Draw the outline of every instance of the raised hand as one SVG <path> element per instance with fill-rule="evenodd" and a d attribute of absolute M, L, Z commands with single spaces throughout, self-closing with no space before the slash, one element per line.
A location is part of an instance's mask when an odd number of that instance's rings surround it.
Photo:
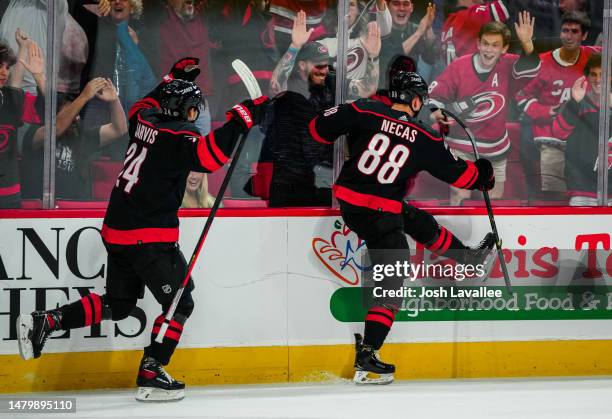
<path fill-rule="evenodd" d="M 93 79 L 89 82 L 87 84 L 83 90 L 81 94 L 84 98 L 88 101 L 95 97 L 99 91 L 100 91 L 105 87 L 107 82 L 104 78 L 99 77 Z"/>
<path fill-rule="evenodd" d="M 367 26 L 367 34 L 365 40 L 362 40 L 362 44 L 367 53 L 370 58 L 375 58 L 379 55 L 381 48 L 381 34 L 380 29 L 377 22 L 369 22 Z"/>
<path fill-rule="evenodd" d="M 421 19 L 417 28 L 417 32 L 422 36 L 426 33 L 432 28 L 433 22 L 435 18 L 436 6 L 429 2 L 426 13 Z"/>
<path fill-rule="evenodd" d="M 579 102 L 583 100 L 586 94 L 588 81 L 585 76 L 580 76 L 574 83 L 571 89 L 571 95 L 573 99 L 577 102 Z"/>
<path fill-rule="evenodd" d="M 19 51 L 28 46 L 28 45 L 31 41 L 27 33 L 19 28 L 18 27 L 15 33 L 15 38 L 19 48 Z"/>
<path fill-rule="evenodd" d="M 105 83 L 101 90 L 95 92 L 96 97 L 101 100 L 105 102 L 112 102 L 118 99 L 118 94 L 116 89 L 110 79 L 105 79 Z"/>
<path fill-rule="evenodd" d="M 296 18 L 294 19 L 292 31 L 292 39 L 291 46 L 298 49 L 307 43 L 314 28 L 307 30 L 306 27 L 306 14 L 304 11 L 300 10 L 297 14 Z"/>
<path fill-rule="evenodd" d="M 519 13 L 518 19 L 518 23 L 515 23 L 515 30 L 517 37 L 526 53 L 530 54 L 533 50 L 533 45 L 532 41 L 534 29 L 535 22 L 535 18 L 531 18 L 529 11 L 524 11 Z"/>
<path fill-rule="evenodd" d="M 100 17 L 106 16 L 109 15 L 111 8 L 110 1 L 108 0 L 101 0 L 98 4 L 97 12 Z"/>
<path fill-rule="evenodd" d="M 38 45 L 35 41 L 31 40 L 29 42 L 28 55 L 28 59 L 27 61 L 21 58 L 20 57 L 20 61 L 23 65 L 32 75 L 36 75 L 44 73 L 45 68 L 45 64 L 42 52 Z"/>

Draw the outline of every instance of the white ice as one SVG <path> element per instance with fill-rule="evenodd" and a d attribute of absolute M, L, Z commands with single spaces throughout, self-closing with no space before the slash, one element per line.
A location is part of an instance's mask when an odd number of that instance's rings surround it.
<path fill-rule="evenodd" d="M 77 413 L 62 415 L 10 415 L 15 418 L 136 418 L 205 418 L 226 419 L 243 418 L 308 419 L 339 418 L 396 419 L 405 418 L 426 419 L 433 418 L 456 419 L 460 418 L 565 419 L 612 418 L 612 377 L 597 378 L 537 379 L 423 381 L 404 381 L 385 386 L 356 386 L 347 381 L 319 384 L 300 384 L 188 387 L 184 401 L 169 403 L 141 403 L 134 400 L 135 389 L 100 391 L 26 394 L 29 396 L 50 396 L 77 397 Z"/>

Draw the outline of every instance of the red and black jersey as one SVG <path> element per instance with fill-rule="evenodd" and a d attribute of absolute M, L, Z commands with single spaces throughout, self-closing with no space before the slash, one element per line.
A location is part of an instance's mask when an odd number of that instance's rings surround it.
<path fill-rule="evenodd" d="M 3 204 L 2 199 L 19 195 L 21 188 L 20 186 L 18 164 L 17 157 L 18 153 L 17 136 L 17 129 L 23 125 L 23 116 L 25 95 L 21 89 L 9 87 L 0 88 L 0 208 Z"/>
<path fill-rule="evenodd" d="M 516 96 L 520 108 L 530 117 L 534 141 L 560 146 L 563 142 L 561 138 L 556 137 L 553 133 L 554 129 L 553 124 L 554 116 L 550 114 L 551 109 L 568 101 L 571 97 L 571 88 L 575 81 L 582 75 L 589 57 L 594 53 L 601 53 L 601 47 L 581 46 L 579 55 L 575 63 L 571 64 L 565 63 L 560 59 L 560 49 L 549 51 L 540 55 L 541 63 L 541 69 L 538 77 L 529 82 Z"/>
<path fill-rule="evenodd" d="M 478 186 L 478 170 L 473 163 L 456 158 L 450 153 L 443 140 L 437 133 L 403 112 L 395 110 L 380 101 L 361 99 L 353 103 L 340 105 L 329 109 L 316 116 L 309 124 L 310 135 L 317 141 L 328 144 L 343 134 L 347 134 L 349 158 L 345 163 L 334 187 L 334 192 L 337 198 L 353 205 L 394 213 L 401 213 L 403 199 L 408 181 L 422 170 L 426 170 L 434 176 L 459 188 L 473 189 Z"/>
<path fill-rule="evenodd" d="M 502 158 L 510 150 L 510 141 L 506 127 L 509 109 L 508 103 L 515 93 L 536 77 L 540 68 L 539 56 L 534 52 L 528 55 L 503 54 L 489 72 L 479 72 L 476 67 L 478 54 L 468 55 L 455 59 L 430 85 L 430 103 L 437 108 L 444 108 L 451 103 L 468 99 L 474 103 L 474 107 L 461 116 L 466 125 L 472 130 L 476 139 L 479 155 L 488 158 Z M 452 149 L 468 153 L 472 153 L 472 145 L 463 129 L 453 124 L 446 139 Z"/>
<path fill-rule="evenodd" d="M 129 128 L 130 139 L 123 168 L 112 191 L 102 230 L 102 236 L 107 243 L 127 245 L 151 242 L 176 242 L 178 238 L 178 213 L 184 194 L 187 177 L 190 171 L 212 172 L 218 169 L 226 163 L 243 128 L 238 122 L 231 120 L 221 127 L 204 137 L 191 122 L 164 119 L 157 106 L 154 91 L 150 96 L 136 103 L 130 111 Z"/>

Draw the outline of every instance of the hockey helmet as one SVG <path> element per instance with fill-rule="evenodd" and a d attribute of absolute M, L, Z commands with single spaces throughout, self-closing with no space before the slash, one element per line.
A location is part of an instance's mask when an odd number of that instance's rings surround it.
<path fill-rule="evenodd" d="M 188 109 L 195 108 L 199 110 L 202 103 L 202 94 L 198 86 L 194 82 L 178 79 L 174 79 L 163 86 L 160 92 L 160 106 L 163 115 L 176 119 L 187 120 Z"/>
<path fill-rule="evenodd" d="M 416 71 L 416 64 L 412 58 L 408 56 L 398 54 L 393 57 L 389 64 L 387 71 L 387 80 L 391 80 L 396 73 L 400 71 L 405 71 L 412 72 Z"/>
<path fill-rule="evenodd" d="M 410 104 L 413 98 L 417 96 L 420 97 L 424 105 L 428 96 L 428 86 L 426 82 L 418 73 L 401 70 L 399 70 L 392 76 L 389 82 L 389 98 L 394 102 L 399 103 Z"/>

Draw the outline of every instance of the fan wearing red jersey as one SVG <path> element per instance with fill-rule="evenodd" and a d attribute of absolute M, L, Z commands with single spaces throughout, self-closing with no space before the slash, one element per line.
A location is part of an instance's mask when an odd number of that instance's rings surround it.
<path fill-rule="evenodd" d="M 510 148 L 510 142 L 506 128 L 509 107 L 508 103 L 517 91 L 537 76 L 540 68 L 540 60 L 533 47 L 532 36 L 535 22 L 528 12 L 522 12 L 519 16 L 519 23 L 514 26 L 524 52 L 521 56 L 506 53 L 508 48 L 511 35 L 510 30 L 501 22 L 490 22 L 481 27 L 478 39 L 478 53 L 461 57 L 452 62 L 438 78 L 430 85 L 430 103 L 439 108 L 447 108 L 460 116 L 474 134 L 478 151 L 480 155 L 492 161 L 495 171 L 496 185 L 491 194 L 491 198 L 501 198 L 503 194 L 506 171 L 507 154 Z M 433 120 L 450 129 L 446 140 L 455 155 L 468 160 L 473 154 L 472 144 L 464 131 L 448 121 L 439 109 L 431 115 Z M 470 192 L 451 187 L 451 205 L 459 205 L 462 200 L 470 196 Z"/>
<path fill-rule="evenodd" d="M 20 355 L 25 359 L 40 357 L 45 341 L 56 330 L 68 330 L 97 324 L 104 320 L 117 321 L 126 318 L 144 294 L 144 286 L 148 289 L 166 313 L 187 272 L 186 260 L 178 247 L 179 229 L 178 211 L 185 191 L 187 177 L 190 171 L 213 172 L 226 163 L 239 137 L 244 134 L 263 117 L 264 98 L 246 101 L 234 106 L 227 114 L 229 122 L 203 137 L 193 123 L 198 117 L 202 100 L 200 89 L 194 82 L 169 77 L 145 98 L 137 102 L 129 112 L 129 131 L 130 139 L 123 168 L 112 191 L 101 234 L 108 253 L 106 284 L 106 293 L 102 295 L 91 293 L 76 301 L 53 310 L 39 311 L 19 316 L 17 324 Z M 156 401 L 179 400 L 184 397 L 184 383 L 173 379 L 163 368 L 169 361 L 179 341 L 186 321 L 193 311 L 194 303 L 191 293 L 195 285 L 191 278 L 179 301 L 162 343 L 155 342 L 155 337 L 164 319 L 163 314 L 154 319 L 150 345 L 145 348 L 137 378 L 138 392 L 136 398 L 140 401 Z"/>
<path fill-rule="evenodd" d="M 441 39 L 442 44 L 443 62 L 447 66 L 458 57 L 477 52 L 477 41 L 480 28 L 485 24 L 493 21 L 504 22 L 508 20 L 510 16 L 509 12 L 503 0 L 495 0 L 489 3 L 485 3 L 481 0 L 458 0 L 456 9 L 448 15 L 443 25 Z"/>
<path fill-rule="evenodd" d="M 566 185 L 564 177 L 565 155 L 565 141 L 554 134 L 553 129 L 553 122 L 562 105 L 571 98 L 571 89 L 575 81 L 581 77 L 588 59 L 593 53 L 602 51 L 600 47 L 581 46 L 582 42 L 586 40 L 590 26 L 590 21 L 584 13 L 574 11 L 563 15 L 562 20 L 560 38 L 562 46 L 554 50 L 541 54 L 541 68 L 539 76 L 524 87 L 517 97 L 519 106 L 528 118 L 531 128 L 533 139 L 540 152 L 541 190 L 547 193 L 566 192 Z"/>
<path fill-rule="evenodd" d="M 365 241 L 373 265 L 393 265 L 407 261 L 410 253 L 405 233 L 415 229 L 409 224 L 415 220 L 407 215 L 402 201 L 408 180 L 424 169 L 440 179 L 466 189 L 492 189 L 495 181 L 491 163 L 483 158 L 473 163 L 456 158 L 450 153 L 440 136 L 416 118 L 427 96 L 427 85 L 419 74 L 399 70 L 391 77 L 388 94 L 391 106 L 376 100 L 363 99 L 331 108 L 316 116 L 309 124 L 309 132 L 316 141 L 329 144 L 341 135 L 347 134 L 349 155 L 334 186 L 334 193 L 340 203 L 341 214 L 347 226 Z M 366 316 L 364 337 L 357 335 L 354 382 L 358 384 L 382 384 L 392 382 L 395 366 L 382 362 L 377 353 L 386 339 L 403 298 L 398 294 L 384 292 L 382 296 L 375 294 Z M 391 275 L 381 280 L 380 285 L 385 291 L 398 291 L 403 285 L 403 276 Z M 452 245 L 453 236 L 444 232 L 438 237 L 447 247 Z M 487 252 L 483 251 L 463 263 L 480 263 Z M 378 374 L 380 378 L 372 378 L 369 374 Z"/>

